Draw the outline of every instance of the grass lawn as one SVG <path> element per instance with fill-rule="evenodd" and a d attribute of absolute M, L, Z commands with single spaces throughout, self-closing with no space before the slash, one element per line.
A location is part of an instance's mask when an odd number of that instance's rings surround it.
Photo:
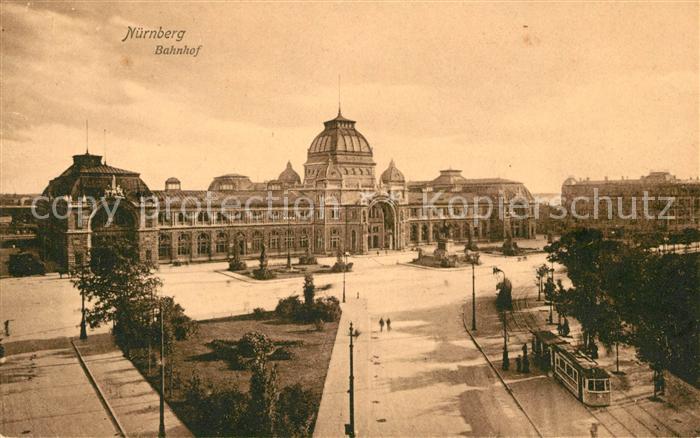
<path fill-rule="evenodd" d="M 187 385 L 192 375 L 197 374 L 204 384 L 211 385 L 217 392 L 235 388 L 243 392 L 248 392 L 251 371 L 233 368 L 228 361 L 220 359 L 208 345 L 212 340 L 238 341 L 246 332 L 255 331 L 263 333 L 276 343 L 285 343 L 294 356 L 291 360 L 270 361 L 277 366 L 277 385 L 279 389 L 298 383 L 304 388 L 312 392 L 316 410 L 319 406 L 327 371 L 338 326 L 338 322 L 325 324 L 323 331 L 317 331 L 313 324 L 298 324 L 280 320 L 271 312 L 266 312 L 265 316 L 257 320 L 251 314 L 199 322 L 198 333 L 183 341 L 177 341 L 172 355 L 165 361 L 174 368 L 173 376 L 172 393 L 169 393 L 170 381 L 166 378 L 166 395 L 169 403 L 180 419 L 198 435 L 212 435 L 203 430 L 194 430 L 190 417 L 197 406 L 189 406 L 185 397 Z M 132 360 L 144 376 L 148 374 L 148 364 L 144 357 Z M 151 368 L 152 372 L 148 377 L 154 387 L 159 388 L 157 367 L 154 363 Z"/>

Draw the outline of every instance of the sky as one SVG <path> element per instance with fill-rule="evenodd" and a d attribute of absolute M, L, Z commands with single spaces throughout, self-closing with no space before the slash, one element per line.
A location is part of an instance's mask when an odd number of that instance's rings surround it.
<path fill-rule="evenodd" d="M 89 152 L 105 155 L 109 165 L 139 172 L 151 189 L 162 189 L 166 178 L 178 176 L 184 189 L 206 189 L 214 176 L 236 172 L 260 181 L 276 178 L 289 160 L 301 175 L 309 143 L 337 113 L 339 89 L 343 115 L 357 121 L 357 129 L 370 141 L 379 175 L 392 159 L 409 180 L 432 180 L 442 168 L 461 169 L 466 178 L 499 177 L 521 181 L 533 192 L 558 192 L 566 177 L 636 178 L 653 170 L 667 170 L 685 179 L 700 174 L 699 136 L 699 4 L 666 2 L 508 3 L 357 3 L 87 2 L 1 2 L 0 112 L 0 193 L 36 193 L 71 164 L 71 155 L 85 152 L 87 130 Z M 183 40 L 123 39 L 129 27 L 186 31 Z M 201 47 L 197 57 L 153 54 L 157 45 Z"/>

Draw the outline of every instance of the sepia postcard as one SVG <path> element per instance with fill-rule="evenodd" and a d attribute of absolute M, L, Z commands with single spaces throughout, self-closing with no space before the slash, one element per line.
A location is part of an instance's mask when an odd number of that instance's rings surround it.
<path fill-rule="evenodd" d="M 538 1 L 362 2 L 2 0 L 0 14 L 0 436 L 293 437 L 692 437 L 700 435 L 700 1 Z"/>

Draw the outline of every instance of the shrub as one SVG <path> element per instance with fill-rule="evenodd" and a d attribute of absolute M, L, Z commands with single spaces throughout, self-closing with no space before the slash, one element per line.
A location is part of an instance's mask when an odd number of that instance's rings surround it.
<path fill-rule="evenodd" d="M 299 383 L 286 387 L 280 392 L 276 408 L 276 432 L 279 436 L 294 437 L 302 437 L 311 435 L 311 428 L 314 418 L 315 408 L 313 396 L 310 391 L 303 389 Z"/>
<path fill-rule="evenodd" d="M 229 271 L 239 271 L 247 269 L 247 263 L 241 260 L 232 259 L 230 260 L 229 261 Z"/>
<path fill-rule="evenodd" d="M 298 295 L 293 295 L 286 298 L 280 299 L 275 309 L 275 313 L 279 318 L 289 320 L 296 320 L 302 311 L 303 307 Z"/>
<path fill-rule="evenodd" d="M 341 314 L 340 303 L 338 299 L 332 295 L 328 297 L 324 297 L 317 299 L 314 308 L 313 317 L 314 315 L 314 320 L 319 319 L 325 322 L 332 322 L 339 321 Z"/>
<path fill-rule="evenodd" d="M 272 271 L 266 268 L 260 268 L 262 269 L 257 269 L 253 270 L 253 275 L 255 279 L 260 280 L 267 280 L 276 278 L 276 274 Z"/>
<path fill-rule="evenodd" d="M 299 257 L 299 265 L 308 265 L 317 264 L 317 260 L 315 256 L 313 256 L 311 252 L 309 247 L 307 247 L 305 254 L 305 255 Z"/>
<path fill-rule="evenodd" d="M 274 347 L 273 343 L 266 334 L 258 332 L 248 332 L 238 341 L 237 350 L 240 355 L 244 357 L 256 357 L 261 354 L 266 355 L 272 351 Z"/>
<path fill-rule="evenodd" d="M 288 347 L 282 346 L 277 348 L 276 348 L 274 352 L 269 356 L 269 359 L 275 361 L 286 360 L 290 360 L 294 358 L 294 354 Z"/>
<path fill-rule="evenodd" d="M 218 339 L 214 339 L 209 345 L 214 351 L 216 355 L 219 359 L 230 361 L 237 361 L 238 357 L 238 350 L 236 345 L 230 341 Z"/>
<path fill-rule="evenodd" d="M 11 276 L 18 277 L 34 275 L 45 275 L 45 267 L 44 263 L 37 259 L 33 254 L 24 252 L 26 253 L 11 254 L 8 261 L 8 271 Z"/>
<path fill-rule="evenodd" d="M 259 320 L 265 318 L 267 312 L 266 312 L 264 308 L 258 307 L 253 309 L 253 315 L 254 319 Z"/>
<path fill-rule="evenodd" d="M 248 396 L 235 388 L 223 391 L 215 391 L 211 385 L 203 385 L 195 372 L 190 382 L 185 396 L 189 405 L 193 407 L 191 411 L 193 423 L 191 426 L 198 436 L 232 436 L 244 426 L 244 416 L 248 403 Z"/>

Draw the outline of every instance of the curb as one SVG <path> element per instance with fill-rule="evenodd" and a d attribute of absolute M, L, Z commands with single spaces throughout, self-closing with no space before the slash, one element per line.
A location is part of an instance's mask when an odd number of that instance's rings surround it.
<path fill-rule="evenodd" d="M 501 374 L 493 364 L 476 339 L 467 327 L 466 318 L 464 311 L 464 305 L 462 308 L 462 320 L 464 328 L 481 354 L 483 355 L 489 365 L 503 385 L 506 390 L 515 402 L 518 407 L 525 416 L 539 437 L 544 437 L 544 436 L 538 427 L 531 418 L 515 395 L 510 387 L 505 381 Z"/>
<path fill-rule="evenodd" d="M 408 262 L 398 263 L 398 265 L 403 266 L 414 268 L 429 270 L 447 272 L 462 271 L 467 270 L 471 270 L 471 266 L 467 266 L 451 268 L 444 268 L 434 267 L 419 265 Z"/>
<path fill-rule="evenodd" d="M 125 430 L 117 418 L 112 407 L 107 400 L 99 385 L 97 383 L 93 375 L 82 356 L 73 339 L 70 341 L 82 367 L 91 384 L 95 390 L 100 400 L 110 416 L 110 419 L 116 428 L 120 436 L 127 438 Z"/>

